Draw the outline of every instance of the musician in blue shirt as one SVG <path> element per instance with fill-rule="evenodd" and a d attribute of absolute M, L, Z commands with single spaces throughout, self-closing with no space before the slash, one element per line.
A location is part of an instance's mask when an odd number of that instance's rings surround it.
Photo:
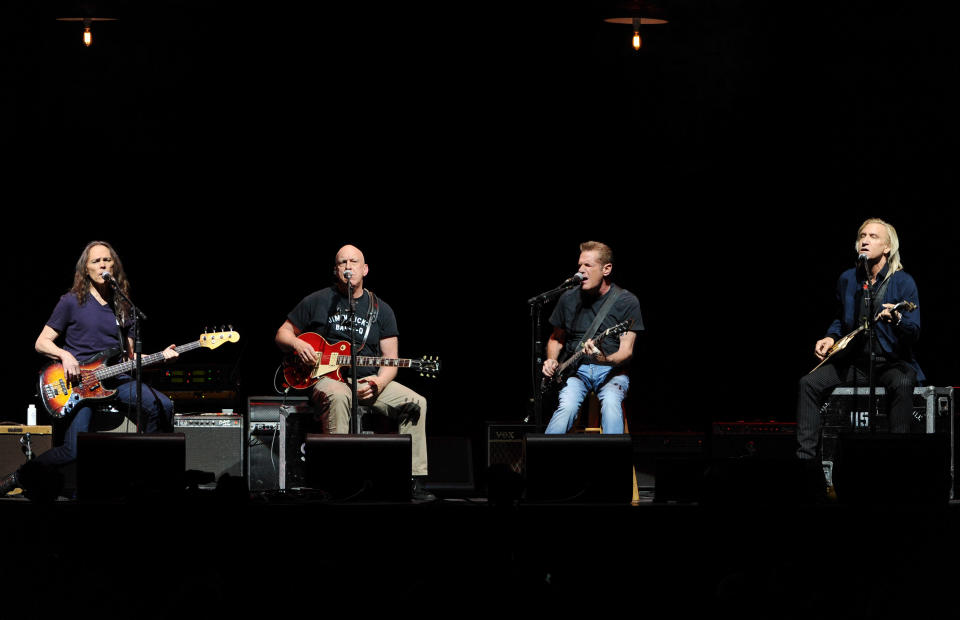
<path fill-rule="evenodd" d="M 913 406 L 913 388 L 926 378 L 914 357 L 913 348 L 920 334 L 919 302 L 916 283 L 903 269 L 900 258 L 899 239 L 893 226 L 881 219 L 867 219 L 859 228 L 855 247 L 858 257 L 857 266 L 842 273 L 837 284 L 838 313 L 824 337 L 815 344 L 814 352 L 822 364 L 800 380 L 797 415 L 798 458 L 808 460 L 817 458 L 820 445 L 820 408 L 826 397 L 840 384 L 854 382 L 867 386 L 871 343 L 868 330 L 863 330 L 843 348 L 831 354 L 831 350 L 842 338 L 868 322 L 874 333 L 874 375 L 877 385 L 885 388 L 889 401 L 890 432 L 909 433 Z"/>
<path fill-rule="evenodd" d="M 64 380 L 73 383 L 80 379 L 80 363 L 93 355 L 112 349 L 117 356 L 122 352 L 132 356 L 134 340 L 127 334 L 132 322 L 130 315 L 131 309 L 121 296 L 114 293 L 113 285 L 128 295 L 129 284 L 117 253 L 108 242 L 92 240 L 84 249 L 76 265 L 72 289 L 61 297 L 37 339 L 35 347 L 37 352 L 62 364 Z M 33 464 L 53 468 L 73 462 L 77 456 L 77 436 L 90 429 L 94 408 L 88 405 L 78 407 L 65 418 L 66 427 L 62 443 L 37 456 Z M 173 404 L 168 397 L 142 383 L 141 396 L 146 432 L 172 432 Z M 132 407 L 136 401 L 136 381 L 128 375 L 117 377 L 116 400 Z M 19 485 L 29 492 L 28 483 L 16 472 L 0 479 L 0 497 Z M 163 351 L 165 361 L 177 357 L 176 349 L 172 345 Z"/>

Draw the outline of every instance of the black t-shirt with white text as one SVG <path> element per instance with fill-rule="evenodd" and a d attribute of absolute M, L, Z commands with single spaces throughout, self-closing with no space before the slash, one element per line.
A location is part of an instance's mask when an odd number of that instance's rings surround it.
<path fill-rule="evenodd" d="M 304 297 L 288 315 L 288 320 L 301 332 L 315 332 L 325 337 L 328 342 L 349 341 L 351 328 L 358 348 L 367 329 L 370 306 L 370 295 L 366 292 L 357 300 L 354 320 L 352 326 L 349 320 L 349 299 L 332 286 L 314 292 Z M 371 326 L 365 345 L 360 351 L 362 355 L 381 357 L 380 340 L 398 336 L 397 322 L 392 307 L 377 297 L 378 315 Z M 378 368 L 358 366 L 357 371 L 357 378 L 376 374 Z"/>

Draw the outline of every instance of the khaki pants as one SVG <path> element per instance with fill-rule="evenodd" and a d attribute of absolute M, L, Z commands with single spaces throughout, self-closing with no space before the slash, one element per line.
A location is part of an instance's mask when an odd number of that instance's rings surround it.
<path fill-rule="evenodd" d="M 375 400 L 360 401 L 361 405 L 370 406 L 379 413 L 399 420 L 399 433 L 411 435 L 412 452 L 411 471 L 413 476 L 427 476 L 428 470 L 425 424 L 427 406 L 426 399 L 412 390 L 392 380 Z M 323 416 L 324 432 L 332 434 L 345 434 L 349 432 L 350 424 L 352 390 L 351 385 L 323 376 L 314 387 L 314 402 Z"/>

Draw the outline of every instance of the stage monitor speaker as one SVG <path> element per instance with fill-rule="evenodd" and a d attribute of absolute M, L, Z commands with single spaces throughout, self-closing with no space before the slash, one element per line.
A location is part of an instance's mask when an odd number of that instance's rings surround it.
<path fill-rule="evenodd" d="M 2 425 L 0 429 L 0 475 L 5 475 L 14 471 L 28 460 L 28 454 L 32 458 L 52 448 L 52 426 Z"/>
<path fill-rule="evenodd" d="M 949 500 L 951 483 L 949 435 L 940 433 L 932 434 L 898 434 L 854 432 L 839 434 L 838 439 L 837 460 L 832 474 L 838 501 L 842 503 L 861 504 L 946 504 Z"/>
<path fill-rule="evenodd" d="M 325 492 L 332 501 L 409 501 L 411 497 L 411 463 L 412 445 L 410 435 L 347 435 L 307 434 L 306 439 L 306 479 L 308 487 Z"/>
<path fill-rule="evenodd" d="M 536 503 L 619 503 L 630 504 L 633 493 L 633 445 L 630 435 L 576 434 L 561 435 L 527 434 L 523 442 L 525 489 L 525 501 Z"/>
<path fill-rule="evenodd" d="M 186 458 L 185 437 L 183 433 L 136 434 L 128 433 L 80 433 L 78 437 L 76 470 L 77 480 L 77 499 L 81 501 L 115 501 L 131 499 L 168 499 L 182 494 L 184 487 L 184 477 Z"/>
<path fill-rule="evenodd" d="M 214 488 L 218 480 L 225 474 L 237 477 L 243 476 L 244 439 L 243 434 L 243 417 L 238 415 L 204 414 L 175 414 L 174 429 L 185 436 L 186 470 L 199 472 L 202 480 L 198 485 L 203 488 Z"/>
<path fill-rule="evenodd" d="M 427 449 L 429 457 L 429 474 L 424 486 L 429 490 L 448 495 L 461 494 L 471 494 L 475 489 L 473 453 L 470 437 L 427 437 Z"/>

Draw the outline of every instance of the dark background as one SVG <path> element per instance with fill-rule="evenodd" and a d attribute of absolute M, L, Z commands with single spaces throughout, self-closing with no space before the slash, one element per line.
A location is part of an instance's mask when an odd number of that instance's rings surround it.
<path fill-rule="evenodd" d="M 227 363 L 235 367 L 242 397 L 270 394 L 280 357 L 271 339 L 288 311 L 306 294 L 327 284 L 335 251 L 346 242 L 363 248 L 371 270 L 366 284 L 398 312 L 402 357 L 440 356 L 444 368 L 436 380 L 401 372 L 399 380 L 428 396 L 430 435 L 479 435 L 485 420 L 518 421 L 530 412 L 530 299 L 575 272 L 579 241 L 603 240 L 615 249 L 615 280 L 639 296 L 648 332 L 640 339 L 629 403 L 632 429 L 698 430 L 711 420 L 794 418 L 796 380 L 816 363 L 811 348 L 830 322 L 836 277 L 853 262 L 855 230 L 866 217 L 883 216 L 900 232 L 904 265 L 919 285 L 924 334 L 917 353 L 932 385 L 953 385 L 958 378 L 955 269 L 956 69 L 955 10 L 937 3 L 849 2 L 809 10 L 758 1 L 663 2 L 670 24 L 647 28 L 639 55 L 630 48 L 630 28 L 601 21 L 622 14 L 607 2 L 513 3 L 333 3 L 313 8 L 290 2 L 37 3 L 13 0 L 5 29 L 0 134 L 8 158 L 6 299 L 8 420 L 23 420 L 41 361 L 32 346 L 58 297 L 70 287 L 75 261 L 90 239 L 108 240 L 118 249 L 132 284 L 133 298 L 151 318 L 144 328 L 146 353 L 195 339 L 205 326 L 234 325 L 242 341 L 183 357 L 181 364 Z M 94 25 L 94 45 L 84 49 L 79 25 L 54 21 L 87 11 L 120 19 Z"/>

